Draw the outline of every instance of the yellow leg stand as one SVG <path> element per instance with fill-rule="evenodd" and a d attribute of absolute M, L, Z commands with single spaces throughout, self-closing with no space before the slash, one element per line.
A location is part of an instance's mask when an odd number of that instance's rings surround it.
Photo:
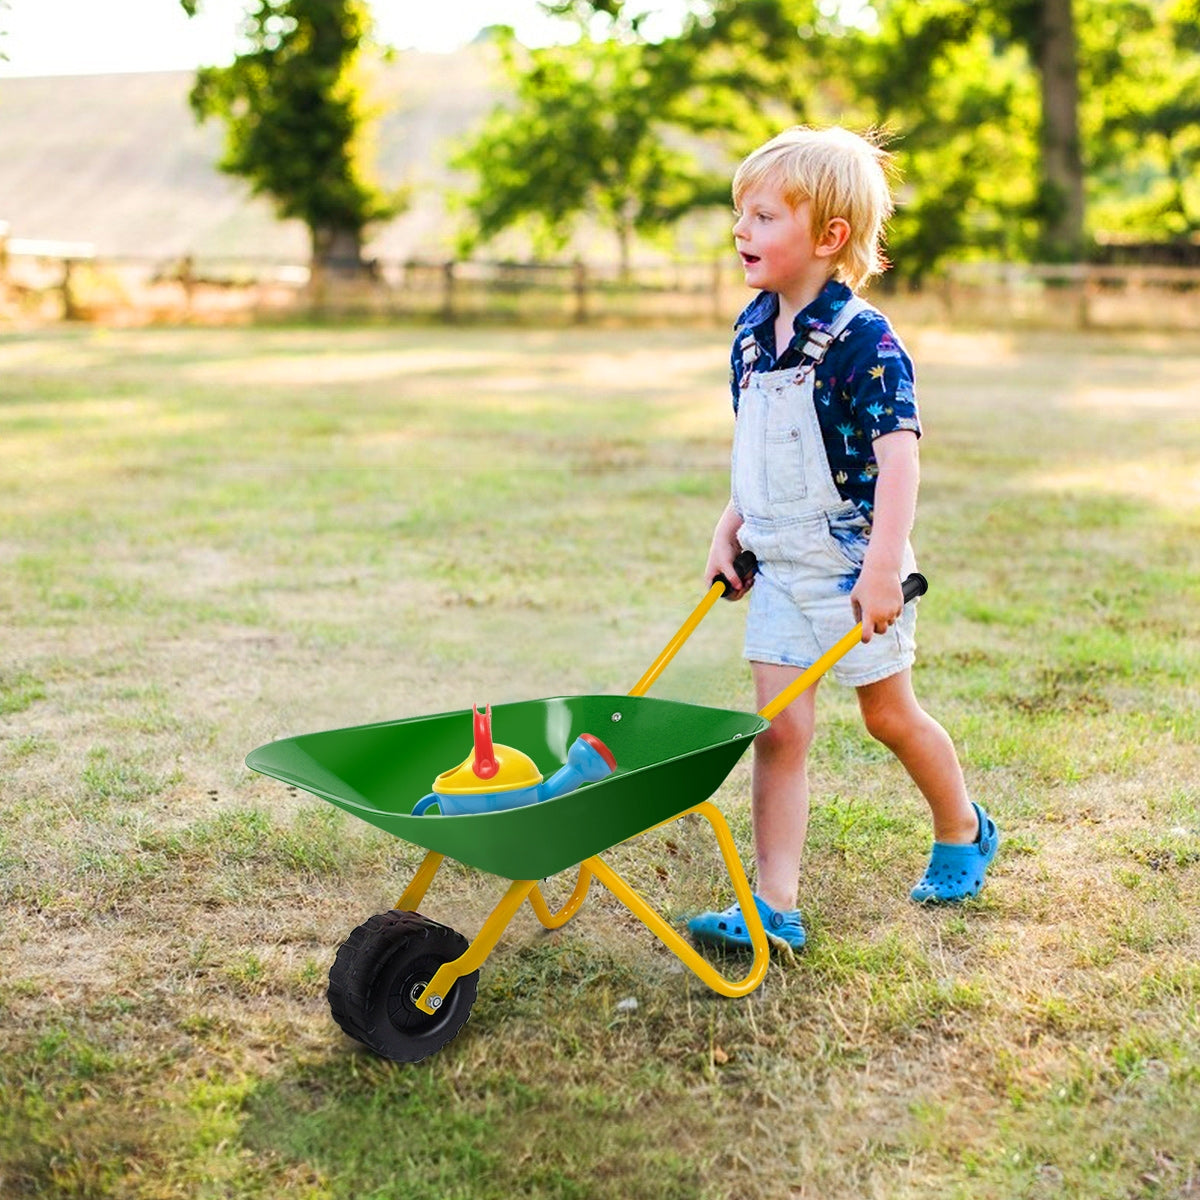
<path fill-rule="evenodd" d="M 513 881 L 504 897 L 485 922 L 479 933 L 463 955 L 439 968 L 428 985 L 415 1002 L 418 1008 L 429 1015 L 435 1013 L 458 979 L 478 969 L 486 959 L 516 912 L 536 887 L 536 880 Z"/>
<path fill-rule="evenodd" d="M 585 864 L 581 869 L 574 891 L 559 912 L 552 914 L 538 886 L 534 886 L 529 896 L 531 906 L 543 926 L 548 929 L 556 929 L 562 927 L 577 913 L 588 893 L 593 875 Z"/>
<path fill-rule="evenodd" d="M 690 945 L 607 864 L 594 855 L 583 863 L 573 894 L 558 913 L 551 912 L 535 881 L 514 881 L 465 953 L 440 967 L 416 1001 L 418 1009 L 433 1015 L 458 979 L 479 969 L 526 898 L 544 926 L 556 929 L 571 919 L 582 905 L 594 876 L 711 989 L 730 998 L 747 995 L 761 984 L 769 965 L 769 944 L 729 828 L 718 809 L 707 800 L 678 816 L 697 815 L 706 819 L 712 827 L 750 935 L 754 956 L 749 972 L 742 980 L 727 980 Z M 444 857 L 431 851 L 396 907 L 409 910 L 419 904 Z"/>
<path fill-rule="evenodd" d="M 656 912 L 610 867 L 596 856 L 587 860 L 584 865 L 687 966 L 710 988 L 727 997 L 742 997 L 757 988 L 765 976 L 769 963 L 769 946 L 751 890 L 727 824 L 716 807 L 707 801 L 679 815 L 699 815 L 708 820 L 716 836 L 750 935 L 754 957 L 749 973 L 740 981 L 730 981 L 717 971 Z"/>
<path fill-rule="evenodd" d="M 394 909 L 402 911 L 415 911 L 419 906 L 444 859 L 444 855 L 433 851 L 429 851 L 409 886 L 395 904 Z"/>

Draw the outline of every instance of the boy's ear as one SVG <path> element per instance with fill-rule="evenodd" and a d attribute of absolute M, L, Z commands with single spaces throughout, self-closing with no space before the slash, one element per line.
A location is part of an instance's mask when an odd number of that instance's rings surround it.
<path fill-rule="evenodd" d="M 818 257 L 835 257 L 845 246 L 849 239 L 851 231 L 849 223 L 842 217 L 834 217 L 829 221 L 822 236 L 817 240 L 814 251 Z"/>

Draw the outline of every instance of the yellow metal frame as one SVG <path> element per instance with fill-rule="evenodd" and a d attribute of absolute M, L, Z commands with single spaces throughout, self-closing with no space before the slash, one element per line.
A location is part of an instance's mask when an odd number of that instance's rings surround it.
<path fill-rule="evenodd" d="M 804 691 L 824 675 L 827 670 L 861 641 L 863 624 L 859 622 L 836 643 L 771 701 L 759 711 L 759 715 L 770 722 Z"/>
<path fill-rule="evenodd" d="M 642 696 L 656 680 L 714 605 L 723 595 L 727 585 L 724 579 L 719 578 L 711 586 L 707 593 L 628 694 L 632 696 Z"/>
<path fill-rule="evenodd" d="M 862 636 L 862 623 L 859 622 L 758 713 L 768 721 L 772 720 L 804 691 L 824 675 L 826 671 L 859 643 Z M 654 683 L 723 593 L 726 587 L 724 580 L 718 579 L 628 694 L 632 696 L 642 696 Z"/>
<path fill-rule="evenodd" d="M 707 800 L 662 824 L 690 815 L 702 816 L 712 827 L 750 935 L 754 958 L 749 971 L 741 980 L 730 980 L 718 972 L 609 865 L 595 855 L 581 863 L 579 877 L 571 896 L 557 913 L 552 913 L 535 880 L 514 881 L 465 953 L 440 967 L 416 1001 L 416 1006 L 429 1015 L 436 1012 L 457 980 L 479 969 L 526 898 L 540 921 L 548 930 L 564 926 L 579 910 L 595 877 L 710 988 L 727 997 L 746 996 L 762 982 L 769 964 L 769 943 L 729 828 L 719 810 Z M 649 689 L 723 593 L 726 583 L 718 579 L 628 694 L 639 697 Z M 861 640 L 861 622 L 768 704 L 758 714 L 769 722 Z M 404 911 L 417 909 L 444 858 L 431 850 L 395 907 Z"/>
<path fill-rule="evenodd" d="M 551 911 L 534 880 L 513 881 L 466 951 L 457 959 L 442 965 L 416 1000 L 417 1007 L 430 1015 L 436 1012 L 458 979 L 480 968 L 523 903 L 528 899 L 541 924 L 550 930 L 564 926 L 579 910 L 595 877 L 710 988 L 727 997 L 742 997 L 760 985 L 769 966 L 769 944 L 730 830 L 719 810 L 708 800 L 679 814 L 673 821 L 692 814 L 704 818 L 712 827 L 750 934 L 754 957 L 748 973 L 739 980 L 728 979 L 711 965 L 608 864 L 595 855 L 582 863 L 573 893 L 557 913 Z M 443 860 L 442 854 L 429 852 L 395 908 L 412 911 L 419 905 Z"/>

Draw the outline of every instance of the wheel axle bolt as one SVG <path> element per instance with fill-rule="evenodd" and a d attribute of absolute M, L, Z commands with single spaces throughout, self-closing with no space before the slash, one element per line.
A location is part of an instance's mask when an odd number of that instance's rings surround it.
<path fill-rule="evenodd" d="M 427 1003 L 429 1007 L 436 1010 L 442 1005 L 442 998 L 436 994 L 428 998 Z"/>

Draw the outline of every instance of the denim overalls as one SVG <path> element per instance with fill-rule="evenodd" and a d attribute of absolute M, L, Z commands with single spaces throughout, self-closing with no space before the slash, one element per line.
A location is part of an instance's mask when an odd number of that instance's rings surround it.
<path fill-rule="evenodd" d="M 814 372 L 830 346 L 868 305 L 858 297 L 851 297 L 828 331 L 810 330 L 799 367 L 763 372 L 752 371 L 758 347 L 751 336 L 744 341 L 742 387 L 736 419 L 732 461 L 732 499 L 743 520 L 737 539 L 759 558 L 760 572 L 750 595 L 745 656 L 753 661 L 807 667 L 856 623 L 848 596 L 858 577 L 867 548 L 868 522 L 854 502 L 843 500 L 830 471 L 814 400 Z M 911 665 L 914 657 L 915 604 L 909 604 L 888 632 L 856 647 L 832 669 L 833 676 L 855 687 L 887 677 Z M 911 545 L 906 544 L 902 577 L 916 568 Z"/>

